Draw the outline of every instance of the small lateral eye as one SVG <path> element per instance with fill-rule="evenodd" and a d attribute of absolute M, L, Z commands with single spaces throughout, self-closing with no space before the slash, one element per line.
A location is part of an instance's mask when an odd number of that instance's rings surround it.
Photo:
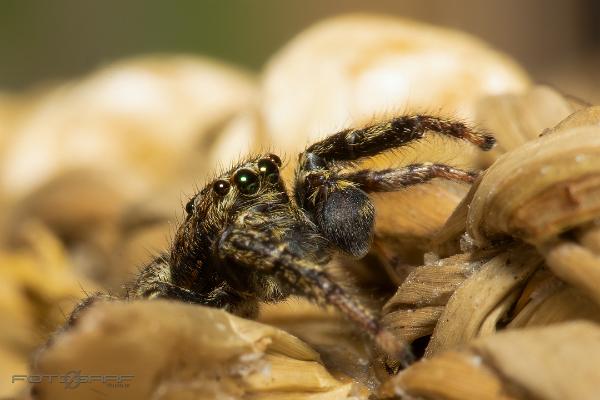
<path fill-rule="evenodd" d="M 218 180 L 213 184 L 213 188 L 214 192 L 220 196 L 224 196 L 225 195 L 229 192 L 230 186 L 229 182 L 225 180 Z"/>
<path fill-rule="evenodd" d="M 257 174 L 251 170 L 247 169 L 241 169 L 236 172 L 233 179 L 239 191 L 243 194 L 247 195 L 251 195 L 257 193 L 259 189 L 259 180 Z"/>
<path fill-rule="evenodd" d="M 195 210 L 195 205 L 194 198 L 191 198 L 186 204 L 185 209 L 188 215 L 193 213 Z"/>
<path fill-rule="evenodd" d="M 281 167 L 282 163 L 280 157 L 274 154 L 268 154 L 267 157 L 269 159 L 273 162 L 275 163 L 278 168 Z"/>
<path fill-rule="evenodd" d="M 258 161 L 257 165 L 260 172 L 263 176 L 265 176 L 268 182 L 274 184 L 278 182 L 279 178 L 279 170 L 277 164 L 273 160 L 269 158 L 270 159 L 262 159 Z"/>

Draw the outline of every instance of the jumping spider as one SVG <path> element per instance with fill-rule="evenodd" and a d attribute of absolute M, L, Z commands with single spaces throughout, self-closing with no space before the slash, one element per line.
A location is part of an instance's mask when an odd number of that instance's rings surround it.
<path fill-rule="evenodd" d="M 422 115 L 400 117 L 360 129 L 340 131 L 310 146 L 299 157 L 292 193 L 288 192 L 279 174 L 281 159 L 272 153 L 251 157 L 222 174 L 191 198 L 185 207 L 187 215 L 177 231 L 171 249 L 146 266 L 135 281 L 127 286 L 126 299 L 166 298 L 220 308 L 244 317 L 256 318 L 259 302 L 277 302 L 291 295 L 304 296 L 321 305 L 333 305 L 368 334 L 385 350 L 390 348 L 390 336 L 381 326 L 376 317 L 328 276 L 323 268 L 337 251 L 361 258 L 368 252 L 373 232 L 375 211 L 368 193 L 396 191 L 437 178 L 471 183 L 478 173 L 461 170 L 448 165 L 427 163 L 382 170 L 353 170 L 357 162 L 420 139 L 429 131 L 472 142 L 483 150 L 490 150 L 495 142 L 493 136 L 476 132 L 463 123 Z M 80 310 L 95 301 L 93 297 L 81 304 L 71 317 L 71 322 L 75 321 Z"/>

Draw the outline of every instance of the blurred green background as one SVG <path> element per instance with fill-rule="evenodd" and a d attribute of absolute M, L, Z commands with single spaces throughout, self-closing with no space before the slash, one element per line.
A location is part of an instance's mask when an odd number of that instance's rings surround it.
<path fill-rule="evenodd" d="M 541 82 L 552 84 L 575 95 L 595 99 L 600 90 L 600 2 L 593 0 L 507 0 L 503 1 L 443 0 L 318 1 L 274 0 L 182 0 L 178 1 L 108 0 L 101 1 L 57 0 L 50 1 L 4 0 L 0 2 L 0 90 L 17 90 L 42 82 L 73 77 L 120 58 L 145 53 L 188 53 L 208 55 L 258 71 L 267 58 L 298 32 L 322 18 L 348 12 L 372 12 L 408 17 L 436 24 L 458 28 L 476 35 L 516 58 Z"/>

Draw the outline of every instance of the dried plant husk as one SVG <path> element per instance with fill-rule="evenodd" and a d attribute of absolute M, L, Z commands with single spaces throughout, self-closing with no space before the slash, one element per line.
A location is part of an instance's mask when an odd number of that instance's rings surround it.
<path fill-rule="evenodd" d="M 481 164 L 489 166 L 504 153 L 522 145 L 567 124 L 571 126 L 576 123 L 586 125 L 593 124 L 593 115 L 597 114 L 594 107 L 583 108 L 580 104 L 573 103 L 568 97 L 551 88 L 544 86 L 534 86 L 530 90 L 520 94 L 506 94 L 482 98 L 477 107 L 477 116 L 475 120 L 477 124 L 493 133 L 497 141 L 497 145 L 491 152 L 479 154 Z M 467 213 L 476 191 L 471 190 L 465 197 L 432 240 L 432 244 L 439 256 L 447 256 L 459 252 L 461 237 L 466 228 Z"/>
<path fill-rule="evenodd" d="M 351 395 L 357 398 L 366 398 L 367 392 L 348 380 L 335 379 L 323 366 L 318 353 L 294 336 L 270 326 L 233 316 L 221 310 L 167 301 L 124 303 L 106 302 L 89 309 L 72 329 L 55 338 L 36 360 L 34 373 L 63 374 L 73 370 L 80 370 L 82 375 L 89 374 L 133 375 L 127 388 L 111 387 L 101 382 L 81 383 L 77 388 L 65 389 L 64 384 L 44 382 L 33 386 L 38 399 L 89 399 L 101 392 L 115 399 L 164 399 L 187 398 L 205 399 L 224 398 L 255 399 L 342 399 Z"/>
<path fill-rule="evenodd" d="M 503 393 L 502 383 L 493 370 L 481 364 L 477 356 L 454 351 L 450 351 L 441 354 L 431 359 L 425 359 L 399 374 L 384 384 L 379 393 L 379 397 L 385 399 L 396 399 L 415 398 L 427 400 L 516 400 L 516 398 Z"/>
<path fill-rule="evenodd" d="M 29 222 L 23 238 L 25 246 L 10 250 L 6 249 L 0 250 L 0 342 L 0 397 L 13 395 L 24 388 L 23 382 L 18 381 L 13 384 L 11 376 L 17 374 L 26 374 L 29 369 L 29 362 L 32 352 L 47 340 L 48 335 L 64 323 L 67 316 L 86 291 L 92 292 L 98 289 L 96 285 L 81 276 L 76 275 L 66 250 L 58 239 L 45 226 Z"/>
<path fill-rule="evenodd" d="M 531 87 L 528 91 L 521 93 L 514 93 L 483 97 L 477 105 L 475 121 L 483 128 L 493 133 L 498 143 L 492 151 L 481 155 L 489 165 L 501 154 L 520 146 L 531 140 L 535 139 L 546 130 L 552 128 L 583 106 L 575 104 L 564 95 L 549 87 L 540 85 Z"/>
<path fill-rule="evenodd" d="M 440 260 L 414 269 L 399 287 L 397 292 L 386 304 L 383 308 L 383 323 L 399 337 L 409 343 L 421 337 L 431 335 L 442 312 L 451 295 L 486 259 L 484 254 L 462 254 Z"/>
<path fill-rule="evenodd" d="M 359 382 L 371 391 L 375 392 L 380 383 L 377 377 L 371 361 L 373 357 L 373 346 L 369 338 L 365 335 L 354 325 L 332 309 L 325 309 L 300 298 L 293 298 L 282 304 L 273 304 L 261 306 L 260 321 L 284 330 L 296 336 L 308 344 L 318 352 L 324 365 L 333 376 L 342 379 L 349 377 L 355 382 Z"/>
<path fill-rule="evenodd" d="M 600 377 L 596 362 L 600 354 L 600 326 L 591 322 L 574 321 L 550 326 L 507 331 L 476 340 L 460 351 L 450 351 L 425 359 L 399 374 L 383 385 L 379 395 L 383 398 L 418 398 L 436 400 L 481 399 L 506 400 L 510 399 L 587 400 L 597 399 L 600 393 L 597 383 Z"/>
<path fill-rule="evenodd" d="M 431 356 L 448 349 L 459 347 L 467 343 L 476 337 L 485 336 L 495 333 L 499 320 L 505 316 L 517 299 L 523 284 L 540 265 L 543 259 L 536 253 L 534 249 L 519 247 L 505 251 L 494 257 L 483 265 L 463 282 L 452 295 L 446 304 L 436 325 L 426 350 L 426 356 Z"/>
<path fill-rule="evenodd" d="M 384 323 L 409 342 L 428 336 L 424 358 L 384 385 L 381 394 L 385 396 L 420 396 L 426 399 L 490 398 L 593 399 L 600 395 L 594 382 L 595 358 L 583 356 L 588 346 L 591 354 L 600 350 L 599 332 L 600 312 L 599 247 L 600 228 L 597 221 L 600 208 L 600 197 L 596 189 L 600 127 L 597 106 L 578 111 L 543 131 L 541 136 L 517 146 L 499 157 L 471 189 L 438 236 L 437 257 L 443 257 L 415 269 L 384 308 Z M 403 337 L 399 327 L 410 327 Z M 541 122 L 534 113 L 529 120 Z"/>
<path fill-rule="evenodd" d="M 500 237 L 510 235 L 538 245 L 549 241 L 566 231 L 600 216 L 600 209 L 598 185 L 600 166 L 600 138 L 598 126 L 583 126 L 553 132 L 521 146 L 499 158 L 487 171 L 475 190 L 467 218 L 467 232 L 480 246 Z"/>
<path fill-rule="evenodd" d="M 565 321 L 583 319 L 600 323 L 600 307 L 581 291 L 564 283 L 551 274 L 548 270 L 544 269 L 537 272 L 547 276 L 542 280 L 531 279 L 528 283 L 528 287 L 524 289 L 519 300 L 515 305 L 514 318 L 507 324 L 507 328 L 517 328 L 529 326 L 543 326 Z"/>
<path fill-rule="evenodd" d="M 428 357 L 463 346 L 475 338 L 494 334 L 501 329 L 540 325 L 578 319 L 600 320 L 599 308 L 578 289 L 565 286 L 544 268 L 544 259 L 533 246 L 518 245 L 465 253 L 436 261 L 414 269 L 383 309 L 383 324 L 408 344 L 420 338 L 428 338 L 424 354 Z"/>
<path fill-rule="evenodd" d="M 597 220 L 600 216 L 600 141 L 597 108 L 582 110 L 542 136 L 502 156 L 486 173 L 473 192 L 467 218 L 467 231 L 478 246 L 509 235 L 531 243 L 545 256 L 549 268 L 561 279 L 581 289 L 598 302 L 597 288 L 600 281 L 598 273 L 600 262 L 597 251 Z M 571 236 L 564 236 L 571 231 Z"/>

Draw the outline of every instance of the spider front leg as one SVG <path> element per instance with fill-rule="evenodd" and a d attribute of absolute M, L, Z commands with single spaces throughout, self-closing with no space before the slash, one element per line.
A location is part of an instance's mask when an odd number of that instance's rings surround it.
<path fill-rule="evenodd" d="M 169 299 L 223 309 L 243 317 L 254 318 L 258 315 L 258 303 L 249 299 L 244 299 L 234 293 L 224 281 L 205 290 L 183 287 L 173 283 L 171 269 L 168 256 L 164 255 L 154 260 L 141 271 L 137 280 L 126 288 L 128 300 L 145 299 Z"/>
<path fill-rule="evenodd" d="M 306 256 L 294 253 L 286 243 L 275 239 L 273 232 L 268 232 L 238 228 L 231 228 L 223 234 L 219 244 L 219 257 L 226 263 L 234 264 L 239 268 L 245 268 L 257 276 L 275 276 L 284 287 L 284 291 L 305 297 L 322 306 L 332 305 L 372 337 L 379 348 L 389 355 L 408 363 L 412 357 L 408 348 L 400 343 L 389 331 L 383 329 L 375 316 L 366 308 L 352 297 L 341 287 L 329 278 L 320 265 L 308 261 Z M 270 299 L 262 298 L 263 302 Z"/>
<path fill-rule="evenodd" d="M 426 115 L 412 115 L 399 117 L 360 129 L 342 131 L 332 135 L 308 147 L 301 157 L 301 168 L 307 170 L 320 169 L 324 167 L 330 167 L 332 163 L 349 162 L 362 158 L 376 155 L 384 151 L 400 147 L 410 142 L 424 138 L 426 132 L 432 132 L 471 142 L 484 151 L 490 150 L 495 144 L 495 138 L 490 134 L 478 132 L 464 123 Z"/>
<path fill-rule="evenodd" d="M 472 182 L 475 174 L 441 164 L 418 164 L 401 169 L 378 171 L 359 171 L 354 173 L 340 174 L 341 169 L 362 158 L 373 156 L 388 150 L 400 147 L 412 141 L 421 139 L 429 131 L 468 141 L 485 150 L 491 149 L 495 143 L 495 139 L 489 134 L 477 132 L 464 123 L 423 115 L 399 117 L 382 123 L 355 130 L 342 131 L 310 146 L 300 156 L 295 185 L 296 200 L 300 206 L 306 210 L 325 236 L 341 250 L 356 257 L 362 257 L 368 252 L 372 236 L 375 216 L 374 208 L 366 192 L 388 191 L 397 190 L 406 186 L 424 182 L 436 177 L 467 182 Z"/>

